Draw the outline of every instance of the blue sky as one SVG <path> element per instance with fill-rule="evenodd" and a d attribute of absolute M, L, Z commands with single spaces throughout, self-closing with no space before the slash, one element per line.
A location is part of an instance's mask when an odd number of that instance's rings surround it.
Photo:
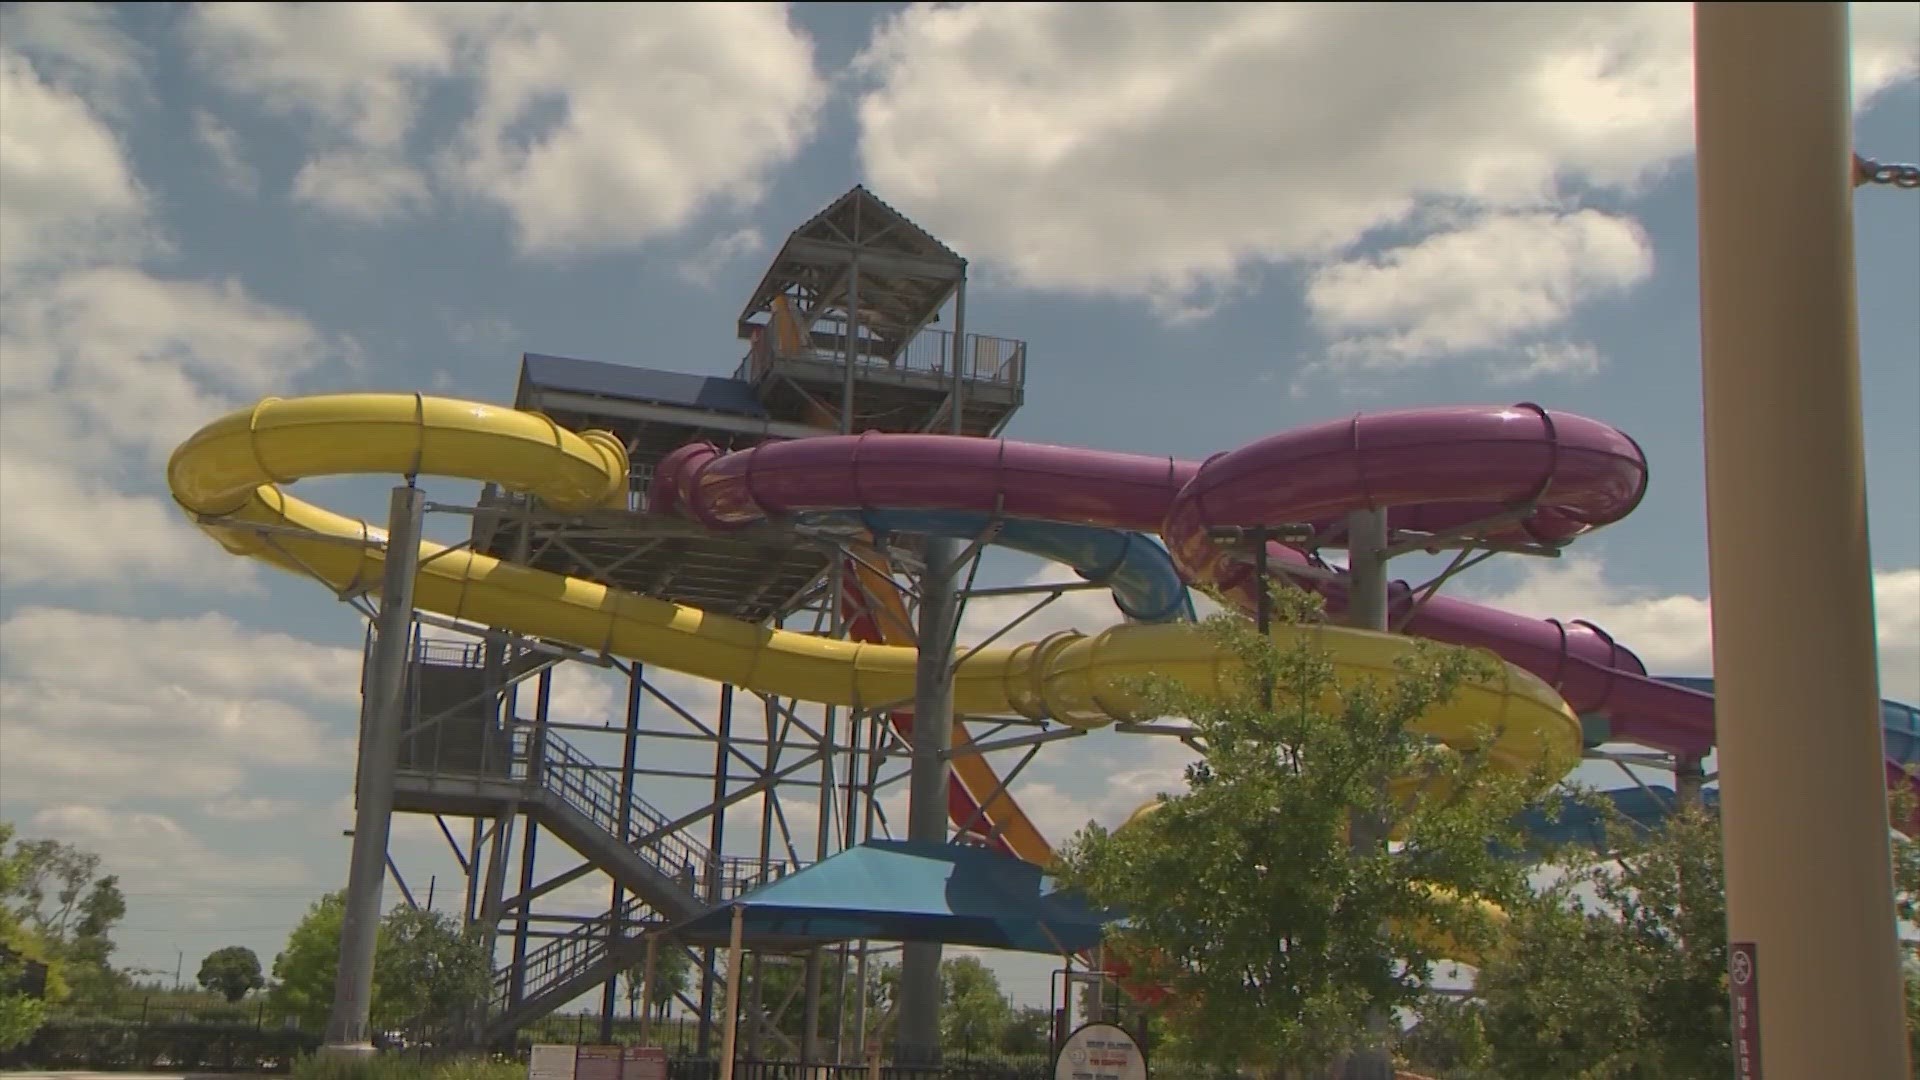
<path fill-rule="evenodd" d="M 7 6 L 0 69 L 0 661 L 0 812 L 30 833 L 71 838 L 105 854 L 132 898 L 123 959 L 167 971 L 231 940 L 270 956 L 309 898 L 343 880 L 359 627 L 351 613 L 308 584 L 239 566 L 179 520 L 161 484 L 166 452 L 201 422 L 262 395 L 376 387 L 509 400 L 522 350 L 722 374 L 740 359 L 732 319 L 786 232 L 861 181 L 973 260 L 968 327 L 1030 342 L 1028 398 L 1009 436 L 1195 458 L 1326 416 L 1406 404 L 1531 400 L 1607 420 L 1640 440 L 1654 467 L 1651 493 L 1635 515 L 1553 564 L 1507 560 L 1471 574 L 1462 589 L 1533 614 L 1593 618 L 1665 672 L 1708 669 L 1688 31 L 1684 5 L 1118 7 L 817 5 L 520 7 Z M 1865 423 L 1886 692 L 1920 700 L 1920 197 L 1878 188 L 1857 196 Z M 1177 777 L 1177 754 L 1137 740 L 1095 739 L 1042 756 L 1017 791 L 1056 838 L 1091 817 L 1111 821 Z M 1920 160 L 1920 6 L 1854 5 L 1858 146 L 1880 160 Z M 414 882 L 455 873 L 428 821 L 404 822 L 394 847 Z M 614 688 L 569 671 L 560 698 L 572 716 L 611 716 Z M 302 484 L 335 509 L 379 513 L 384 483 Z M 1114 617 L 1104 599 L 1081 595 L 1036 621 L 1090 629 Z M 1044 1000 L 1044 967 L 1007 965 L 1009 988 Z M 1007 558 L 988 576 L 1012 582 L 1045 570 Z M 605 882 L 567 894 L 585 911 Z"/>

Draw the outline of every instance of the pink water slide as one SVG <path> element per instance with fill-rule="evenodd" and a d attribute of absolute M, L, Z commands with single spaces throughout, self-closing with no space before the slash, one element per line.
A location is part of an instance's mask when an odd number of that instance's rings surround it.
<path fill-rule="evenodd" d="M 729 454 L 704 443 L 684 446 L 659 463 L 652 493 L 655 509 L 679 508 L 714 529 L 740 528 L 763 520 L 862 510 L 962 511 L 1160 534 L 1185 580 L 1214 587 L 1249 611 L 1256 595 L 1252 567 L 1212 538 L 1220 526 L 1311 526 L 1314 539 L 1295 546 L 1270 544 L 1270 566 L 1323 595 L 1333 615 L 1344 611 L 1345 577 L 1310 553 L 1317 547 L 1338 548 L 1348 512 L 1384 508 L 1397 543 L 1461 538 L 1556 547 L 1626 517 L 1643 498 L 1649 478 L 1645 455 L 1631 438 L 1608 424 L 1530 404 L 1424 408 L 1360 415 L 1276 434 L 1199 462 L 1023 442 L 952 436 L 872 433 L 768 443 Z M 1577 713 L 1606 719 L 1610 738 L 1698 759 L 1714 746 L 1713 696 L 1652 678 L 1639 658 L 1591 622 L 1533 618 L 1438 594 L 1421 600 L 1405 582 L 1392 583 L 1391 624 L 1406 633 L 1489 650 L 1555 686 Z M 1890 758 L 1888 776 L 1901 775 Z"/>

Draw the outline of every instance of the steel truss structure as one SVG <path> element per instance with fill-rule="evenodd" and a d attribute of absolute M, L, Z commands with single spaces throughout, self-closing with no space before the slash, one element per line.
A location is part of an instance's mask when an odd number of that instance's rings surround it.
<path fill-rule="evenodd" d="M 485 1014 L 429 1037 L 495 1041 L 564 1005 L 599 995 L 600 1037 L 611 1039 L 621 980 L 650 967 L 664 948 L 690 957 L 695 982 L 677 1001 L 697 1022 L 691 1051 L 709 1055 L 719 1044 L 720 941 L 678 937 L 669 929 L 778 877 L 870 839 L 905 834 L 886 806 L 916 766 L 893 707 L 852 712 L 720 685 L 712 702 L 692 702 L 642 663 L 415 612 L 409 625 L 392 810 L 433 816 L 465 879 L 461 916 L 489 939 L 499 965 Z M 567 515 L 489 486 L 474 504 L 428 503 L 424 512 L 470 518 L 473 550 L 765 625 L 847 637 L 855 610 L 891 609 L 866 591 L 873 572 L 897 585 L 909 630 L 925 629 L 924 597 L 959 623 L 973 599 L 1031 596 L 1029 606 L 940 664 L 1001 639 L 1068 592 L 1104 587 L 1084 580 L 1021 588 L 975 587 L 982 557 L 998 532 L 994 520 L 955 553 L 903 535 L 883 539 L 778 521 L 717 536 L 682 517 L 648 512 L 651 471 L 666 453 L 695 440 L 738 449 L 769 439 L 873 430 L 998 434 L 1022 401 L 1025 345 L 964 332 L 966 263 L 864 189 L 856 188 L 792 234 L 739 321 L 750 351 L 731 381 L 648 373 L 699 385 L 624 386 L 631 369 L 535 355 L 524 357 L 515 406 L 544 412 L 565 427 L 611 429 L 625 441 L 634 467 L 628 508 Z M 743 1051 L 819 1063 L 855 1059 L 884 1019 L 868 1015 L 866 990 L 881 949 L 866 943 L 790 955 L 748 939 Z M 992 807 L 1047 744 L 1083 737 L 1083 730 L 1017 718 L 963 718 L 970 726 L 970 744 L 930 760 L 943 776 L 953 753 L 1016 754 L 992 792 L 971 791 L 976 807 Z M 1457 573 L 1501 551 L 1553 558 L 1558 550 L 1487 542 L 1505 516 L 1447 535 L 1387 533 L 1376 562 L 1416 551 L 1454 551 L 1452 564 L 1411 593 L 1415 609 Z M 590 665 L 625 683 L 619 722 L 589 723 L 555 708 L 555 675 L 562 664 Z M 555 909 L 562 892 L 598 872 L 612 879 L 603 910 L 587 916 Z M 1698 798 L 1700 765 L 1593 749 L 1592 756 L 1627 766 L 1673 768 L 1682 798 Z M 1008 822 L 943 820 L 939 836 L 988 843 Z M 1178 738 L 1199 751 L 1191 730 L 1176 723 L 1117 724 L 1120 731 Z M 788 993 L 766 994 L 773 965 L 802 966 Z M 578 858 L 559 873 L 538 872 L 556 840 Z M 788 1037 L 781 1019 L 798 1007 L 802 1038 Z M 408 903 L 414 895 L 389 856 L 386 865 Z M 950 301 L 955 327 L 933 327 Z M 1346 546 L 1331 533 L 1304 545 Z M 364 597 L 343 597 L 374 617 Z"/>

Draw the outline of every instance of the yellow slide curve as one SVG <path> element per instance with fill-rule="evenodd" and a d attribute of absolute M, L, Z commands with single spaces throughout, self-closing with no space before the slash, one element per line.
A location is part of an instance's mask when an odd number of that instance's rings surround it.
<path fill-rule="evenodd" d="M 382 530 L 295 499 L 278 486 L 321 475 L 405 474 L 489 480 L 567 511 L 625 505 L 629 467 L 620 441 L 604 432 L 572 433 L 539 415 L 479 403 L 409 394 L 343 394 L 263 401 L 208 424 L 175 450 L 167 469 L 175 499 L 230 551 L 317 578 L 337 591 L 379 587 L 383 563 Z M 912 700 L 916 650 L 896 645 L 850 642 L 762 626 L 429 542 L 422 544 L 414 600 L 422 610 L 633 659 L 757 691 L 852 708 L 887 708 Z M 1090 636 L 1072 632 L 974 652 L 955 671 L 954 709 L 967 715 L 1015 714 L 1088 728 L 1149 716 L 1125 684 L 1148 674 L 1177 679 L 1198 693 L 1220 692 L 1238 665 L 1189 624 L 1118 626 Z M 1448 704 L 1422 717 L 1417 730 L 1450 745 L 1483 749 L 1502 766 L 1525 770 L 1548 758 L 1571 764 L 1577 757 L 1580 724 L 1547 683 L 1502 662 L 1494 679 L 1465 686 Z M 1314 637 L 1331 654 L 1342 683 L 1393 675 L 1395 661 L 1416 645 L 1406 637 L 1337 627 L 1276 627 L 1276 638 Z"/>

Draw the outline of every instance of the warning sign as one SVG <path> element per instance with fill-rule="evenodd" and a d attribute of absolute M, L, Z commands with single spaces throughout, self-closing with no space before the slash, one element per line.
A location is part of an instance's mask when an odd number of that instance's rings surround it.
<path fill-rule="evenodd" d="M 1760 1049 L 1759 1004 L 1759 979 L 1756 942 L 1732 942 L 1729 948 L 1729 980 L 1731 995 L 1733 1042 L 1738 1080 L 1762 1080 Z"/>
<path fill-rule="evenodd" d="M 529 1080 L 575 1080 L 576 1047 L 572 1045 L 554 1044 L 540 1044 L 532 1047 L 529 1059 Z"/>
<path fill-rule="evenodd" d="M 1076 1030 L 1065 1040 L 1055 1061 L 1054 1080 L 1148 1080 L 1146 1056 L 1133 1037 L 1120 1027 L 1105 1023 L 1090 1023 Z"/>

